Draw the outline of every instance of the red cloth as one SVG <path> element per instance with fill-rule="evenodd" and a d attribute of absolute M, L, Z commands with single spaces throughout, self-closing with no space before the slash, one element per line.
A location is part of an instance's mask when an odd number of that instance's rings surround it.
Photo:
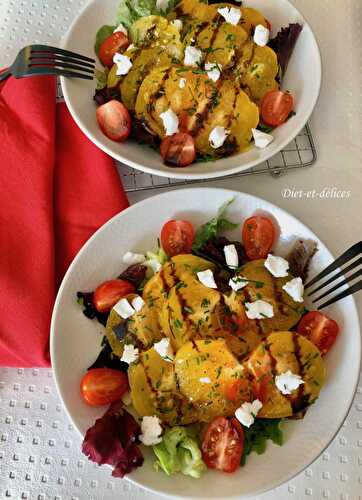
<path fill-rule="evenodd" d="M 51 314 L 57 288 L 65 271 L 79 249 L 97 228 L 118 212 L 129 205 L 112 159 L 97 148 L 86 138 L 74 122 L 64 104 L 55 104 L 55 80 L 51 77 L 31 77 L 17 80 L 10 78 L 0 85 L 0 165 L 1 169 L 0 186 L 0 366 L 50 366 L 49 347 L 49 330 Z"/>

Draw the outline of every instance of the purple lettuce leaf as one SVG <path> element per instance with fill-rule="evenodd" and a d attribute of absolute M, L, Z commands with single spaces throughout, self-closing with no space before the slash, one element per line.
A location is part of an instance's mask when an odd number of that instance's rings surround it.
<path fill-rule="evenodd" d="M 296 23 L 292 23 L 287 27 L 281 28 L 278 34 L 274 38 L 270 40 L 268 45 L 276 52 L 281 71 L 281 76 L 284 76 L 291 56 L 298 38 L 303 28 L 300 24 Z"/>

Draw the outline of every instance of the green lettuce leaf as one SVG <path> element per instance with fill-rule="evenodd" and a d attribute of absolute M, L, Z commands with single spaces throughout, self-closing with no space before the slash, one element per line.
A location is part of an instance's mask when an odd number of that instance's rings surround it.
<path fill-rule="evenodd" d="M 166 431 L 160 444 L 153 446 L 153 450 L 157 458 L 155 465 L 156 469 L 162 469 L 168 475 L 181 472 L 194 478 L 199 478 L 206 469 L 206 466 L 202 459 L 200 448 L 192 430 L 185 427 L 176 426 Z"/>
<path fill-rule="evenodd" d="M 116 28 L 116 26 L 107 25 L 103 25 L 98 31 L 96 35 L 95 48 L 94 46 L 95 52 L 98 56 L 100 46 L 107 37 L 111 35 Z"/>
<path fill-rule="evenodd" d="M 263 454 L 266 450 L 268 439 L 280 446 L 283 444 L 283 433 L 279 426 L 282 419 L 256 419 L 253 425 L 249 428 L 244 427 L 244 449 L 241 461 L 241 465 L 245 465 L 247 456 L 254 451 L 258 454 Z"/>
<path fill-rule="evenodd" d="M 108 68 L 105 68 L 104 71 L 102 71 L 97 69 L 95 70 L 96 88 L 98 90 L 105 88 L 107 84 L 107 79 L 109 71 Z"/>
<path fill-rule="evenodd" d="M 121 22 L 128 30 L 130 28 L 134 21 L 142 17 L 145 17 L 157 13 L 156 4 L 156 0 L 121 0 L 117 12 L 116 22 L 118 26 Z"/>
<path fill-rule="evenodd" d="M 197 231 L 194 240 L 193 244 L 192 249 L 194 253 L 198 253 L 207 241 L 217 236 L 223 232 L 227 230 L 231 230 L 237 228 L 239 224 L 234 223 L 225 218 L 226 213 L 227 209 L 234 200 L 233 198 L 225 203 L 219 210 L 216 216 L 208 222 L 202 225 Z"/>

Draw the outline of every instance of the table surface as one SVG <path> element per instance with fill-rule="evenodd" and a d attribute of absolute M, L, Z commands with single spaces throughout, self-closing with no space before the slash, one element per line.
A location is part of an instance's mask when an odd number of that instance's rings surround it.
<path fill-rule="evenodd" d="M 362 147 L 362 2 L 358 0 L 293 0 L 294 5 L 301 10 L 315 31 L 321 49 L 323 64 L 323 83 L 321 95 L 311 121 L 312 130 L 318 153 L 317 163 L 308 170 L 295 171 L 276 179 L 267 175 L 245 177 L 232 180 L 208 182 L 204 185 L 232 188 L 262 197 L 285 209 L 305 223 L 323 240 L 336 256 L 361 237 Z M 151 500 L 157 497 L 124 481 L 112 479 L 108 468 L 100 468 L 89 462 L 80 452 L 81 439 L 68 420 L 57 394 L 51 370 L 37 369 L 14 369 L 0 368 L 0 499 L 109 500 L 117 498 Z M 261 496 L 257 500 L 310 499 L 362 500 L 362 385 L 361 381 L 349 414 L 342 428 L 331 445 L 313 465 L 288 483 Z M 85 2 L 80 0 L 0 0 L 0 65 L 9 64 L 20 47 L 36 41 L 57 44 L 72 20 Z M 327 187 L 350 193 L 343 198 L 317 196 Z M 134 203 L 156 192 L 131 193 L 130 201 Z M 293 191 L 301 192 L 301 197 L 294 198 L 285 195 Z M 358 295 L 355 302 L 362 313 L 362 296 Z M 308 191 L 317 193 L 307 196 Z"/>

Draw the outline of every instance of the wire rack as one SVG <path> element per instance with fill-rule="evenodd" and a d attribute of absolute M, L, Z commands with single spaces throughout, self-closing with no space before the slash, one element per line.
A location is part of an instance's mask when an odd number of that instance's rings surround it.
<path fill-rule="evenodd" d="M 216 180 L 221 180 L 251 175 L 264 174 L 268 173 L 273 177 L 278 177 L 290 170 L 294 169 L 310 167 L 314 164 L 317 158 L 317 154 L 312 134 L 308 123 L 297 136 L 282 150 L 270 159 L 260 164 L 245 171 L 231 175 L 217 178 Z M 205 182 L 205 179 L 193 180 L 174 179 L 147 174 L 117 162 L 117 167 L 122 180 L 125 191 L 130 192 L 167 188 L 171 186 L 176 186 L 187 185 Z M 60 83 L 58 80 L 57 91 L 57 101 L 62 101 L 63 99 Z"/>

